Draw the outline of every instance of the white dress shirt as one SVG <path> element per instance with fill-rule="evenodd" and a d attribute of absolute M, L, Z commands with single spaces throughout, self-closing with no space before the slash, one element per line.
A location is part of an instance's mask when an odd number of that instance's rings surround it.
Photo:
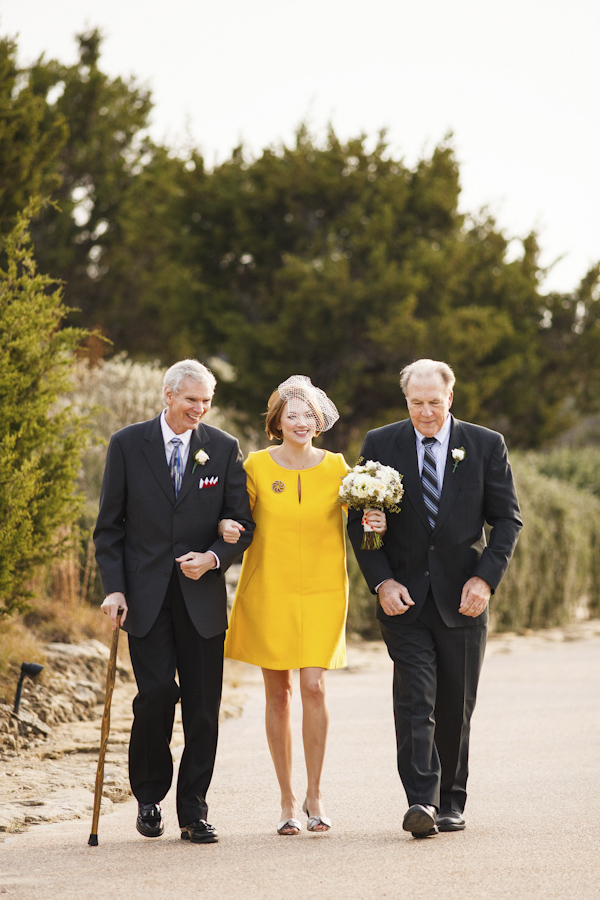
<path fill-rule="evenodd" d="M 438 494 L 441 495 L 443 485 L 452 420 L 450 415 L 448 415 L 440 431 L 434 436 L 435 442 L 429 446 L 436 462 L 436 467 L 438 487 Z M 422 442 L 425 437 L 415 427 L 416 447 L 419 473 L 421 476 L 423 466 L 425 449 Z M 387 579 L 376 586 L 375 591 L 377 592 L 382 584 L 391 579 Z"/>
<path fill-rule="evenodd" d="M 167 464 L 170 466 L 171 458 L 174 448 L 172 441 L 174 437 L 180 438 L 181 442 L 179 449 L 181 461 L 181 471 L 184 472 L 187 464 L 189 453 L 192 429 L 188 429 L 180 434 L 176 435 L 167 423 L 165 415 L 166 409 L 161 413 L 160 422 L 164 445 Z M 208 550 L 215 558 L 216 564 L 216 568 L 220 568 L 220 560 L 217 554 L 213 550 Z"/>
<path fill-rule="evenodd" d="M 167 423 L 165 415 L 166 411 L 162 411 L 160 420 L 161 428 L 165 449 L 167 463 L 170 465 L 171 458 L 174 447 L 172 440 L 175 436 L 181 440 L 180 450 L 181 466 L 181 471 L 184 472 L 188 460 L 192 430 L 188 429 L 183 433 L 176 435 Z"/>

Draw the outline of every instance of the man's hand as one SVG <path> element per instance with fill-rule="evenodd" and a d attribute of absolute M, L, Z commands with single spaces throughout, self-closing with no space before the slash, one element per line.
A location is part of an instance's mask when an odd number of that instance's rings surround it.
<path fill-rule="evenodd" d="M 491 589 L 488 583 L 480 577 L 473 576 L 464 585 L 462 591 L 459 612 L 464 615 L 472 617 L 477 617 L 484 611 L 489 601 L 491 594 Z"/>
<path fill-rule="evenodd" d="M 113 631 L 116 630 L 119 610 L 122 610 L 122 613 L 119 625 L 123 625 L 127 616 L 128 609 L 125 596 L 122 592 L 114 592 L 106 596 L 100 608 L 111 620 Z"/>
<path fill-rule="evenodd" d="M 380 604 L 383 610 L 387 615 L 392 616 L 400 615 L 406 612 L 414 603 L 406 587 L 393 579 L 388 579 L 379 586 L 378 591 L 378 596 Z"/>
<path fill-rule="evenodd" d="M 232 519 L 224 519 L 219 521 L 218 532 L 225 542 L 233 544 L 237 543 L 239 540 L 241 532 L 245 531 L 245 527 L 238 522 Z"/>
<path fill-rule="evenodd" d="M 217 567 L 216 559 L 213 553 L 209 552 L 202 553 L 193 551 L 176 558 L 176 562 L 180 563 L 182 573 L 187 577 L 193 580 L 198 580 L 208 571 Z"/>

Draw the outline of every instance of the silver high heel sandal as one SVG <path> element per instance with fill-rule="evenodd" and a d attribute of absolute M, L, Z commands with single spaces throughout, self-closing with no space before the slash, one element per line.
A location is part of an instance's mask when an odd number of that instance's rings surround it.
<path fill-rule="evenodd" d="M 332 826 L 331 820 L 327 817 L 323 816 L 311 816 L 307 808 L 307 802 L 305 798 L 302 808 L 303 811 L 307 816 L 308 821 L 307 826 L 307 831 L 318 833 L 324 833 L 329 830 Z"/>
<path fill-rule="evenodd" d="M 283 836 L 293 836 L 299 834 L 301 829 L 301 824 L 296 818 L 289 818 L 289 819 L 279 822 L 277 826 L 277 833 Z M 296 829 L 294 830 L 286 830 L 284 829 Z"/>

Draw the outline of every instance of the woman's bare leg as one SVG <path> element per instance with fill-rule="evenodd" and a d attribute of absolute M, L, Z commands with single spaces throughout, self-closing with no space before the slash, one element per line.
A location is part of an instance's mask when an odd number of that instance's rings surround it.
<path fill-rule="evenodd" d="M 265 685 L 266 705 L 265 721 L 267 738 L 281 793 L 281 822 L 297 816 L 297 801 L 292 785 L 292 755 L 291 704 L 293 683 L 291 670 L 275 670 L 263 668 L 262 671 Z M 295 829 L 285 829 L 285 834 L 295 834 Z"/>
<path fill-rule="evenodd" d="M 311 816 L 324 816 L 320 785 L 326 745 L 329 721 L 325 687 L 325 669 L 314 667 L 300 669 L 300 684 L 303 709 L 303 737 L 307 776 L 307 785 L 306 806 Z M 328 830 L 325 825 L 317 830 Z"/>

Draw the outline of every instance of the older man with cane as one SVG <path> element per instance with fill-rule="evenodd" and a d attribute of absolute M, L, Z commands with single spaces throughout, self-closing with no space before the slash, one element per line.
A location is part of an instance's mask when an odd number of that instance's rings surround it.
<path fill-rule="evenodd" d="M 116 629 L 118 620 L 128 633 L 130 654 L 138 688 L 133 706 L 134 716 L 129 749 L 129 771 L 132 790 L 138 802 L 137 831 L 146 837 L 159 837 L 165 831 L 160 804 L 172 784 L 173 766 L 170 745 L 176 702 L 181 698 L 185 743 L 177 784 L 177 811 L 182 839 L 197 843 L 217 842 L 217 830 L 207 822 L 206 794 L 212 777 L 216 750 L 223 667 L 223 641 L 227 625 L 226 592 L 223 573 L 251 542 L 253 528 L 240 449 L 236 438 L 201 421 L 211 406 L 216 381 L 210 370 L 195 360 L 182 360 L 171 367 L 164 376 L 164 411 L 154 419 L 129 426 L 114 434 L 109 445 L 95 533 L 96 555 L 106 596 L 102 607 Z M 218 536 L 218 522 L 223 518 L 236 519 L 242 527 L 239 543 L 231 545 Z"/>

